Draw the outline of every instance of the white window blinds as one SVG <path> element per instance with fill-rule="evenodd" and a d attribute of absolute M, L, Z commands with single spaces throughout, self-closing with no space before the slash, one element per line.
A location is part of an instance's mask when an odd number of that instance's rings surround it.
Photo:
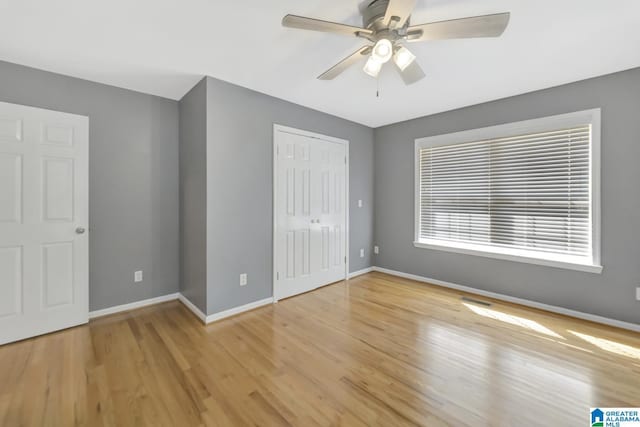
<path fill-rule="evenodd" d="M 460 143 L 435 144 L 417 147 L 417 242 L 463 247 L 550 259 L 561 259 L 587 264 L 593 263 L 592 236 L 591 155 L 592 127 L 590 123 L 542 131 Z"/>

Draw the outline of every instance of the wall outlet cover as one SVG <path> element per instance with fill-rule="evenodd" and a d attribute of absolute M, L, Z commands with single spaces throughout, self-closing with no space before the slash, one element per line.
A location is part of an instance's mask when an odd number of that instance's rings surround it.
<path fill-rule="evenodd" d="M 143 280 L 143 271 L 136 271 L 134 274 L 134 281 L 135 283 L 142 282 Z"/>
<path fill-rule="evenodd" d="M 358 200 L 358 207 L 361 208 L 363 207 L 363 202 L 362 200 Z"/>
<path fill-rule="evenodd" d="M 240 274 L 240 286 L 244 286 L 247 285 L 248 282 L 248 278 L 246 273 L 242 273 L 244 274 Z"/>
<path fill-rule="evenodd" d="M 637 287 L 636 290 L 636 298 L 639 302 L 640 300 L 640 287 Z"/>
<path fill-rule="evenodd" d="M 379 248 L 376 244 L 376 246 L 374 246 L 374 254 L 379 254 Z"/>
<path fill-rule="evenodd" d="M 364 249 L 360 249 L 360 256 L 362 259 L 365 255 Z"/>

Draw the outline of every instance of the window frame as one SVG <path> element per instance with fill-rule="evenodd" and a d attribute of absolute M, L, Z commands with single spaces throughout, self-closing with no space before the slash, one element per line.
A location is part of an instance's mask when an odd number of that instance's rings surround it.
<path fill-rule="evenodd" d="M 603 268 L 601 264 L 601 204 L 600 200 L 601 186 L 601 108 L 592 109 L 475 129 L 415 139 L 414 158 L 414 246 L 420 248 L 472 255 L 560 268 L 600 274 Z M 590 165 L 590 194 L 591 204 L 590 209 L 591 221 L 592 263 L 587 263 L 572 259 L 576 257 L 567 256 L 562 260 L 563 256 L 555 254 L 548 257 L 541 257 L 528 253 L 533 251 L 494 247 L 473 244 L 432 241 L 420 241 L 420 149 L 532 133 L 556 130 L 565 127 L 572 127 L 586 124 L 591 124 Z"/>

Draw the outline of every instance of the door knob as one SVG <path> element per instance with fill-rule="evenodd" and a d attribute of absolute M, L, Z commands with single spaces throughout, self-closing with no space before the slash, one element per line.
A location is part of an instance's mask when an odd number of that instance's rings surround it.
<path fill-rule="evenodd" d="M 84 234 L 86 230 L 84 229 L 86 228 L 81 227 L 77 227 L 75 231 L 77 235 L 78 234 Z"/>

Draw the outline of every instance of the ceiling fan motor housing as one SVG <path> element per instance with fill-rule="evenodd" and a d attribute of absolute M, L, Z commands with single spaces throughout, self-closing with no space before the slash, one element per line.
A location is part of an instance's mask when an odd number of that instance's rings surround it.
<path fill-rule="evenodd" d="M 389 0 L 374 0 L 364 9 L 363 14 L 363 27 L 369 29 L 374 30 L 379 30 L 384 28 L 382 21 L 385 15 L 389 2 Z"/>
<path fill-rule="evenodd" d="M 401 32 L 409 26 L 409 18 L 407 20 L 402 28 L 392 29 L 387 28 L 384 24 L 384 19 L 390 0 L 373 0 L 363 11 L 363 27 L 374 31 L 373 37 L 367 37 L 374 42 L 382 38 L 386 38 L 394 42 L 402 38 Z"/>

